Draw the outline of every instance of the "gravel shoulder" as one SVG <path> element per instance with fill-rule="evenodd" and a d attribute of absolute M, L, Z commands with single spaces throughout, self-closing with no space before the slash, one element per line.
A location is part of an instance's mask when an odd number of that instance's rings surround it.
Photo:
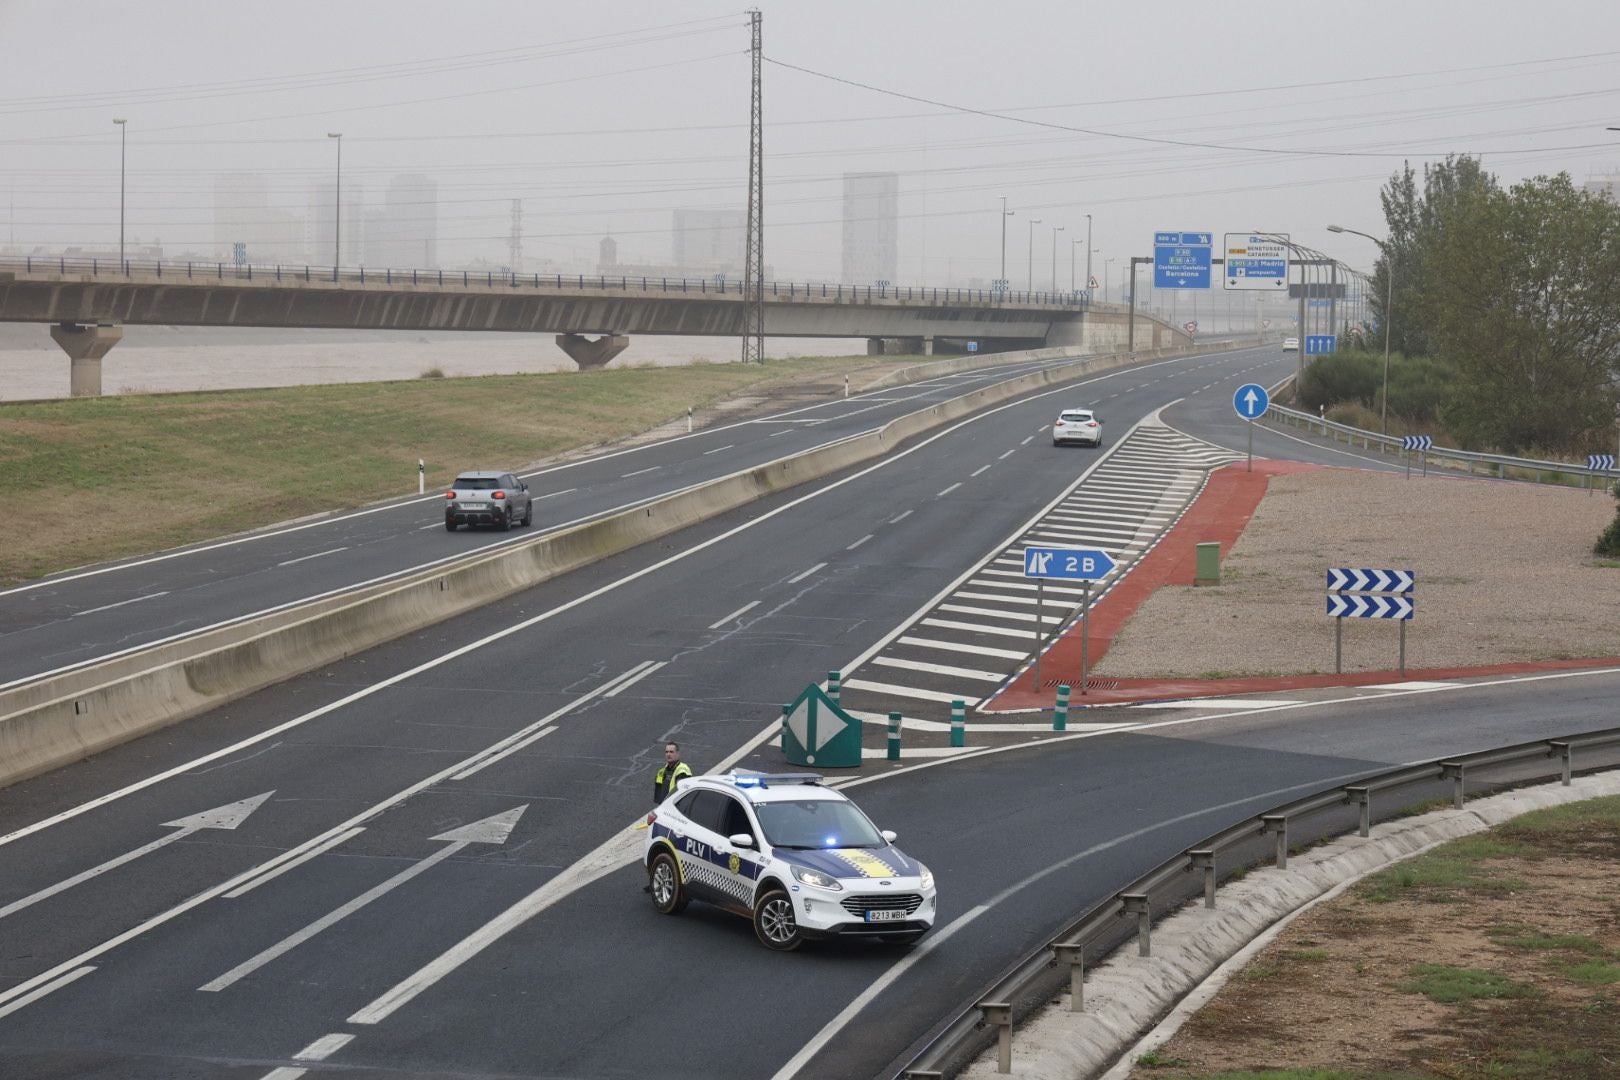
<path fill-rule="evenodd" d="M 1615 500 L 1604 493 L 1447 476 L 1413 477 L 1357 469 L 1325 468 L 1275 478 L 1223 564 L 1220 586 L 1161 588 L 1132 616 L 1094 671 L 1099 676 L 1139 678 L 1317 674 L 1334 671 L 1334 620 L 1325 615 L 1325 571 L 1331 567 L 1399 568 L 1416 571 L 1416 612 L 1407 632 L 1407 668 L 1444 668 L 1588 657 L 1620 656 L 1620 567 L 1603 565 L 1591 548 L 1616 511 Z M 1396 668 L 1398 632 L 1392 620 L 1344 619 L 1342 664 L 1346 672 Z"/>

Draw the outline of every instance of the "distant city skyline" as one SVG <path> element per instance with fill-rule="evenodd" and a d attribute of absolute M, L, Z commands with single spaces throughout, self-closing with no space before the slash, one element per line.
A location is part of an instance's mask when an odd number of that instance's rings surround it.
<path fill-rule="evenodd" d="M 899 217 L 899 174 L 891 172 L 845 173 L 843 180 L 843 237 L 841 281 L 845 284 L 870 286 L 882 282 L 897 282 L 899 266 L 898 227 Z"/>

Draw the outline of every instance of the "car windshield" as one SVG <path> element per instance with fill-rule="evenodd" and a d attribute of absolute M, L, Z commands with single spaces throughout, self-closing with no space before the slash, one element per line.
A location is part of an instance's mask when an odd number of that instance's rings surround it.
<path fill-rule="evenodd" d="M 1092 420 L 1092 414 L 1088 412 L 1073 411 L 1060 414 L 1060 419 L 1064 421 L 1073 422 L 1080 422 Z"/>
<path fill-rule="evenodd" d="M 763 802 L 755 804 L 754 809 L 765 837 L 774 848 L 804 849 L 880 847 L 887 843 L 864 814 L 852 804 L 841 800 L 813 799 L 805 800 Z"/>
<path fill-rule="evenodd" d="M 472 490 L 493 490 L 499 487 L 498 479 L 493 477 L 458 477 L 454 484 L 455 489 Z"/>

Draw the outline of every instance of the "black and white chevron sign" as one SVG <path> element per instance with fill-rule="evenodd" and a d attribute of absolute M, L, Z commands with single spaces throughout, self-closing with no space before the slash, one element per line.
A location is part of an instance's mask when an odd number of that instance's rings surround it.
<path fill-rule="evenodd" d="M 1411 594 L 1415 585 L 1415 570 L 1333 568 L 1327 570 L 1327 589 L 1331 592 L 1398 593 Z"/>
<path fill-rule="evenodd" d="M 1405 596 L 1377 596 L 1329 594 L 1327 598 L 1327 612 L 1328 616 L 1411 620 L 1414 614 L 1415 600 Z"/>
<path fill-rule="evenodd" d="M 1426 450 L 1432 447 L 1433 441 L 1432 436 L 1422 435 L 1408 435 L 1402 437 L 1402 450 Z"/>
<path fill-rule="evenodd" d="M 1602 454 L 1589 455 L 1588 466 L 1589 470 L 1608 470 L 1614 468 L 1615 459 L 1614 455 Z"/>

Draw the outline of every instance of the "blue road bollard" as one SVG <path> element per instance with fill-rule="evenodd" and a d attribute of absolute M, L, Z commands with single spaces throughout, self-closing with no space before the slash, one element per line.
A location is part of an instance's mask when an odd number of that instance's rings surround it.
<path fill-rule="evenodd" d="M 901 757 L 901 713 L 892 711 L 889 715 L 887 747 L 887 761 L 899 761 Z"/>
<path fill-rule="evenodd" d="M 1066 731 L 1070 692 L 1070 688 L 1067 684 L 1063 684 L 1058 687 L 1053 719 L 1053 731 Z"/>
<path fill-rule="evenodd" d="M 841 686 L 841 671 L 829 671 L 827 677 L 826 696 L 836 705 L 839 701 Z"/>
<path fill-rule="evenodd" d="M 951 711 L 950 747 L 965 747 L 965 701 L 959 699 L 952 702 Z"/>

